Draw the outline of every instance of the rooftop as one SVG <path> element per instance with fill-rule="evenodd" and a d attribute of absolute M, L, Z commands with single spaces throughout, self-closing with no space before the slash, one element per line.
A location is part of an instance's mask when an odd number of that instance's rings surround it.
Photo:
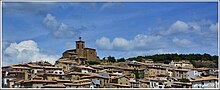
<path fill-rule="evenodd" d="M 65 85 L 61 84 L 48 84 L 43 86 L 45 87 L 43 88 L 53 88 L 51 87 L 58 88 L 65 88 Z"/>
<path fill-rule="evenodd" d="M 190 81 L 192 82 L 203 81 L 214 80 L 218 80 L 218 78 L 213 76 L 208 76 L 210 77 L 202 77 L 194 78 Z"/>

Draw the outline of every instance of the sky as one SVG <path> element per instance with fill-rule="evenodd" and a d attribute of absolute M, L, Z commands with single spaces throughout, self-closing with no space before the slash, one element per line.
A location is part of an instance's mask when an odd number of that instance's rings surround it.
<path fill-rule="evenodd" d="M 7 3 L 3 3 L 3 15 L 2 32 L 3 36 L 2 40 L 3 58 L 3 65 L 9 65 L 18 63 L 43 60 L 44 61 L 50 61 L 53 65 L 55 61 L 61 57 L 64 51 L 75 48 L 75 42 L 80 36 L 86 43 L 86 47 L 95 48 L 99 57 L 101 58 L 109 56 L 113 56 L 117 58 L 127 58 L 132 57 L 168 53 L 189 54 L 194 53 L 198 53 L 202 54 L 207 53 L 213 55 L 218 55 L 218 2 L 196 2 L 192 3 L 188 2 L 162 2 L 164 3 L 156 2 L 140 2 L 118 3 L 70 3 L 58 2 L 54 3 L 50 2 L 26 3 L 15 3 L 9 2 Z"/>

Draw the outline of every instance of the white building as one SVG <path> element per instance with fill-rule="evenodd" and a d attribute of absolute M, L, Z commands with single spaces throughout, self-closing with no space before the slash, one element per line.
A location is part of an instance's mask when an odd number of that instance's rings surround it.
<path fill-rule="evenodd" d="M 191 80 L 192 84 L 192 88 L 219 88 L 218 78 L 217 77 L 213 77 L 209 76 L 211 77 L 204 77 L 196 78 L 193 80 Z"/>
<path fill-rule="evenodd" d="M 75 66 L 74 69 L 74 71 L 84 73 L 93 73 L 97 71 L 93 68 L 89 66 L 88 67 L 86 66 Z"/>
<path fill-rule="evenodd" d="M 195 78 L 201 76 L 202 73 L 196 70 L 189 69 L 189 71 L 187 73 L 187 77 L 190 81 L 192 79 L 190 78 Z"/>
<path fill-rule="evenodd" d="M 190 62 L 185 60 L 179 61 L 174 61 L 172 60 L 169 64 L 170 67 L 175 67 L 188 68 L 193 68 L 193 66 Z"/>
<path fill-rule="evenodd" d="M 164 88 L 165 86 L 164 82 L 167 81 L 167 78 L 163 77 L 159 78 L 148 78 L 148 79 L 150 83 L 150 88 Z"/>
<path fill-rule="evenodd" d="M 63 74 L 65 73 L 61 70 L 56 70 L 52 72 L 55 74 Z"/>

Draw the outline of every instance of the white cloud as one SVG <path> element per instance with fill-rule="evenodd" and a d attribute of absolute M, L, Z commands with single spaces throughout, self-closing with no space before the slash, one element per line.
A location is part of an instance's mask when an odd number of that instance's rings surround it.
<path fill-rule="evenodd" d="M 186 23 L 182 21 L 178 21 L 180 20 L 177 21 L 171 25 L 169 29 L 165 32 L 161 33 L 163 34 L 167 34 L 167 35 L 179 33 L 185 33 L 189 32 L 189 30 L 190 26 Z"/>
<path fill-rule="evenodd" d="M 19 63 L 24 62 L 37 61 L 41 60 L 48 61 L 53 64 L 54 64 L 54 63 L 58 58 L 58 56 L 50 55 L 45 54 L 41 53 L 41 49 L 40 49 L 35 41 L 31 40 L 26 40 L 28 41 L 22 41 L 19 43 L 11 43 L 10 46 L 6 48 L 4 52 L 6 52 L 3 54 L 5 54 L 4 56 L 3 63 L 8 64 Z"/>
<path fill-rule="evenodd" d="M 179 46 L 184 47 L 195 47 L 199 45 L 189 40 L 185 39 L 181 39 L 174 37 L 176 38 L 172 39 L 173 43 L 174 43 Z"/>
<path fill-rule="evenodd" d="M 100 37 L 102 38 L 96 40 L 96 46 L 97 44 L 98 48 L 103 49 L 112 49 L 112 43 L 111 43 L 109 38 L 104 37 Z"/>
<path fill-rule="evenodd" d="M 147 35 L 141 34 L 139 34 L 135 36 L 134 39 L 130 40 L 125 39 L 121 37 L 114 38 L 112 41 L 108 38 L 104 37 L 101 38 L 96 40 L 96 44 L 99 49 L 117 50 L 147 50 L 163 48 L 167 45 L 166 44 L 164 40 L 163 40 L 161 36 Z"/>
<path fill-rule="evenodd" d="M 2 43 L 2 50 L 4 50 L 10 45 L 11 41 L 7 40 L 3 40 Z"/>
<path fill-rule="evenodd" d="M 114 40 L 112 42 L 113 46 L 118 49 L 125 50 L 130 50 L 128 49 L 132 48 L 132 42 L 127 40 L 123 38 L 114 38 Z"/>
<path fill-rule="evenodd" d="M 163 30 L 159 31 L 161 35 L 166 35 L 164 36 L 171 35 L 178 35 L 176 34 L 181 35 L 187 34 L 202 35 L 208 35 L 209 37 L 209 34 L 214 35 L 212 34 L 217 34 L 218 27 L 218 23 L 215 24 L 213 23 L 209 20 L 204 20 L 196 22 L 186 22 L 178 20 L 176 22 L 169 26 L 170 27 L 166 30 Z"/>
<path fill-rule="evenodd" d="M 218 23 L 214 24 L 211 24 L 209 28 L 212 34 L 213 33 L 217 33 L 218 29 Z"/>
<path fill-rule="evenodd" d="M 146 50 L 155 49 L 162 48 L 166 46 L 166 44 L 163 38 L 161 37 L 163 36 L 155 35 L 149 35 L 139 34 L 135 36 L 133 41 L 132 41 L 134 45 L 134 48 L 142 50 L 142 49 Z"/>
<path fill-rule="evenodd" d="M 83 26 L 79 28 L 77 28 L 71 27 L 62 22 L 57 21 L 56 17 L 50 14 L 47 14 L 43 21 L 43 22 L 48 29 L 49 29 L 51 34 L 56 38 L 71 38 L 79 35 L 81 31 L 86 29 L 87 28 Z"/>

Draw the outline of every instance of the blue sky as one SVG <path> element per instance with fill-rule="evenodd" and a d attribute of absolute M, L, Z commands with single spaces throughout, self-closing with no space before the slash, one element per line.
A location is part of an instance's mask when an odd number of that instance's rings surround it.
<path fill-rule="evenodd" d="M 114 56 L 117 58 L 125 57 L 125 58 L 138 56 L 139 55 L 150 55 L 164 53 L 182 53 L 186 54 L 193 53 L 208 53 L 212 55 L 218 55 L 217 45 L 218 47 L 218 6 L 217 2 L 189 3 L 186 2 L 182 3 L 171 3 L 173 2 L 165 3 L 148 3 L 150 2 L 142 3 L 100 3 L 47 3 L 3 3 L 3 65 L 30 61 L 45 60 L 52 62 L 52 63 L 60 57 L 65 50 L 75 48 L 75 42 L 80 35 L 86 43 L 86 47 L 96 48 L 98 55 L 102 58 L 109 55 Z"/>

